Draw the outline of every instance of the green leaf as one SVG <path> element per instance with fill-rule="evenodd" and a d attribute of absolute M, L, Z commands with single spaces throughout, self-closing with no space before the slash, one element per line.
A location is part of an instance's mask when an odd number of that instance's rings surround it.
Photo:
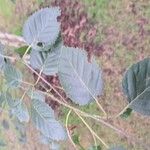
<path fill-rule="evenodd" d="M 29 113 L 26 105 L 20 100 L 15 100 L 14 104 L 15 105 L 11 108 L 12 110 L 13 115 L 17 117 L 18 118 L 20 122 L 29 122 Z"/>
<path fill-rule="evenodd" d="M 36 0 L 39 5 L 41 5 L 44 1 L 45 0 Z"/>
<path fill-rule="evenodd" d="M 15 52 L 19 54 L 21 58 L 22 56 L 23 58 L 23 56 L 28 48 L 28 46 L 25 46 L 15 49 Z M 28 52 L 29 55 L 31 52 L 31 47 Z"/>
<path fill-rule="evenodd" d="M 84 148 L 80 143 L 80 138 L 78 134 L 74 134 L 72 137 L 73 142 L 80 147 L 80 150 L 86 150 Z"/>
<path fill-rule="evenodd" d="M 92 146 L 87 150 L 102 150 L 101 146 L 99 145 L 97 146 Z"/>
<path fill-rule="evenodd" d="M 16 4 L 16 0 L 11 0 L 12 2 L 12 3 Z"/>
<path fill-rule="evenodd" d="M 74 134 L 72 137 L 73 142 L 77 145 L 80 145 L 79 135 L 78 134 Z"/>
<path fill-rule="evenodd" d="M 108 149 L 109 150 L 124 150 L 126 149 L 121 146 L 114 146 Z"/>
<path fill-rule="evenodd" d="M 45 51 L 45 50 L 47 51 L 50 47 L 50 46 L 54 44 L 59 34 L 60 28 L 60 24 L 57 20 L 57 17 L 60 16 L 60 9 L 57 7 L 54 7 L 50 8 L 45 8 L 40 10 L 36 12 L 32 15 L 29 17 L 24 26 L 23 31 L 23 36 L 28 45 L 31 45 L 32 43 L 32 48 L 36 50 Z"/>
<path fill-rule="evenodd" d="M 127 71 L 124 76 L 123 81 L 123 90 L 124 92 L 127 96 L 129 104 L 129 108 L 133 109 L 135 111 L 144 115 L 150 116 L 150 58 L 147 58 L 131 66 Z"/>
<path fill-rule="evenodd" d="M 60 44 L 60 45 L 55 48 L 54 48 L 49 52 L 50 51 L 41 52 L 34 50 L 32 50 L 30 57 L 30 63 L 32 67 L 32 68 L 37 69 L 40 71 L 42 70 L 42 74 L 43 73 L 46 75 L 56 75 L 54 74 L 58 73 L 58 66 L 60 54 L 62 44 Z"/>
<path fill-rule="evenodd" d="M 127 108 L 125 112 L 122 114 L 121 115 L 122 118 L 127 118 L 131 115 L 132 111 L 132 109 L 131 108 Z"/>
<path fill-rule="evenodd" d="M 102 78 L 102 72 L 99 67 L 96 63 L 94 59 L 94 58 L 90 61 L 92 62 L 88 62 L 87 54 L 85 51 L 75 48 L 63 47 L 62 49 L 59 66 L 59 70 L 58 74 L 61 84 L 63 87 L 68 97 L 77 104 L 81 105 L 85 105 L 91 102 L 92 101 L 98 96 L 102 94 L 103 83 Z"/>
<path fill-rule="evenodd" d="M 21 85 L 22 79 L 22 73 L 11 64 L 9 63 L 10 64 L 6 64 L 4 68 L 4 75 L 7 82 L 8 86 L 15 88 L 19 87 L 20 83 Z"/>
<path fill-rule="evenodd" d="M 66 133 L 64 129 L 59 122 L 55 120 L 54 113 L 52 109 L 45 103 L 39 100 L 32 99 L 32 103 L 31 114 L 32 121 L 38 130 L 40 130 L 41 133 L 45 136 L 53 140 L 57 140 L 56 141 L 60 140 L 64 140 L 66 137 Z"/>

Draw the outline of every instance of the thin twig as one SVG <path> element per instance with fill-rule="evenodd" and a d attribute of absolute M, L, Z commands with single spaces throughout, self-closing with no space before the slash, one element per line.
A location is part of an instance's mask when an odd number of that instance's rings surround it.
<path fill-rule="evenodd" d="M 22 59 L 25 60 L 25 57 L 29 51 L 32 46 L 32 43 L 31 46 L 30 44 L 23 55 Z"/>
<path fill-rule="evenodd" d="M 56 92 L 61 99 L 65 102 L 67 102 L 65 100 L 55 88 L 46 80 L 41 76 L 40 76 L 38 72 L 34 70 L 31 66 L 24 62 L 22 63 L 25 65 L 33 72 L 41 79 L 42 79 L 42 81 L 48 85 L 49 87 L 50 85 L 50 89 L 51 87 L 54 91 L 55 92 Z"/>
<path fill-rule="evenodd" d="M 95 117 L 95 115 L 91 115 L 82 111 L 67 104 L 66 103 L 64 99 L 54 87 L 41 76 L 31 67 L 23 61 L 24 64 L 33 72 L 37 75 L 48 85 L 60 96 L 63 101 L 61 101 L 50 94 L 45 92 L 42 92 L 46 95 L 52 98 L 53 98 L 53 100 L 57 101 L 57 102 L 66 107 L 69 108 L 75 112 L 76 112 L 85 117 L 88 117 L 93 119 L 112 129 L 118 133 L 123 135 L 129 139 L 141 145 L 146 149 L 144 150 L 148 150 L 149 148 L 150 147 L 144 144 L 142 143 L 144 142 L 139 142 L 139 140 L 134 138 L 133 138 L 127 134 L 123 131 L 114 126 L 104 120 L 107 118 L 103 117 Z M 136 97 L 135 101 L 137 99 Z M 128 108 L 128 107 L 129 106 L 125 107 Z M 12 59 L 11 57 L 10 59 Z"/>
<path fill-rule="evenodd" d="M 66 127 L 66 128 L 68 136 L 69 139 L 75 149 L 78 150 L 78 149 L 74 142 L 73 141 L 68 128 L 68 124 L 70 115 L 72 111 L 73 110 L 69 110 L 69 111 L 66 117 L 66 125 L 65 123 Z"/>
<path fill-rule="evenodd" d="M 66 107 L 71 109 L 75 112 L 77 112 L 82 116 L 87 117 L 93 119 L 94 119 L 94 120 L 99 122 L 107 127 L 111 128 L 112 130 L 116 131 L 116 133 L 123 135 L 127 138 L 131 140 L 135 143 L 137 143 L 143 147 L 146 149 L 144 150 L 148 150 L 148 147 L 150 146 L 148 146 L 142 143 L 144 143 L 144 142 L 139 140 L 139 139 L 134 138 L 136 137 L 132 137 L 128 134 L 130 133 L 126 133 L 122 130 L 112 125 L 103 119 L 99 117 L 98 118 L 93 115 L 88 114 L 71 106 L 66 104 L 67 103 L 64 103 L 56 98 L 52 95 L 48 93 L 44 92 L 41 92 L 51 98 L 55 101 L 56 101 Z"/>
<path fill-rule="evenodd" d="M 89 130 L 93 136 L 95 136 L 106 148 L 107 149 L 110 147 L 96 134 L 94 130 L 93 132 L 93 130 L 81 116 L 82 115 L 80 115 L 76 112 L 75 112 L 77 115 L 82 121 Z"/>

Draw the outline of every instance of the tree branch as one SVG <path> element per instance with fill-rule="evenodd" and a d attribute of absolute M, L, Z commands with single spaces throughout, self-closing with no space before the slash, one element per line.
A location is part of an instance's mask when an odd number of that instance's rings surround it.
<path fill-rule="evenodd" d="M 25 45 L 25 41 L 24 41 L 23 37 L 14 35 L 13 34 L 5 33 L 0 31 L 0 41 L 2 44 L 14 47 L 19 47 Z"/>

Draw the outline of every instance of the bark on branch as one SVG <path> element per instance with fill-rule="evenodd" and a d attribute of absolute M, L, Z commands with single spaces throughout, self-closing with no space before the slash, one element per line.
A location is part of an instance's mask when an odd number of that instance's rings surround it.
<path fill-rule="evenodd" d="M 23 37 L 14 35 L 13 34 L 5 33 L 4 33 L 0 31 L 0 42 L 5 45 L 13 47 L 19 47 L 25 45 L 25 41 L 24 41 Z"/>

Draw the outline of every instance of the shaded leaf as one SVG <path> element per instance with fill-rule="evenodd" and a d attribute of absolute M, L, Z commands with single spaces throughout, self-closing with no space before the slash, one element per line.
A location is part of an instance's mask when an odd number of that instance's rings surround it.
<path fill-rule="evenodd" d="M 59 73 L 58 73 L 61 84 L 63 87 L 66 93 L 71 100 L 80 105 L 85 105 L 89 103 L 94 100 L 93 97 L 95 98 L 96 97 L 102 94 L 103 81 L 102 80 L 102 72 L 99 68 L 94 59 L 94 57 L 91 61 L 91 62 L 92 63 L 88 62 L 87 54 L 85 51 L 75 48 L 63 47 L 62 49 L 59 66 Z"/>
<path fill-rule="evenodd" d="M 26 144 L 27 142 L 27 138 L 26 134 L 20 134 L 20 137 L 18 138 L 20 143 Z"/>
<path fill-rule="evenodd" d="M 22 73 L 12 65 L 9 63 L 10 64 L 6 64 L 4 68 L 4 75 L 7 82 L 8 86 L 15 88 L 16 88 L 21 84 L 22 80 Z"/>
<path fill-rule="evenodd" d="M 50 46 L 54 44 L 59 34 L 60 28 L 60 24 L 57 20 L 57 17 L 60 16 L 60 11 L 58 7 L 54 7 L 50 8 L 45 8 L 40 10 L 36 12 L 32 15 L 29 17 L 24 26 L 23 31 L 23 36 L 26 42 L 30 45 L 32 44 L 32 48 L 36 50 L 47 50 L 51 47 Z"/>
<path fill-rule="evenodd" d="M 38 130 L 40 130 L 42 134 L 49 138 L 53 140 L 64 140 L 66 137 L 66 133 L 64 129 L 59 122 L 55 120 L 54 115 L 54 113 L 52 109 L 45 103 L 41 101 L 33 99 L 32 102 L 31 114 L 32 120 Z"/>
<path fill-rule="evenodd" d="M 58 73 L 58 65 L 60 54 L 61 49 L 61 45 L 57 46 L 59 47 L 52 49 L 49 53 L 49 51 L 44 52 L 40 52 L 33 50 L 32 51 L 30 57 L 30 63 L 32 67 L 32 68 L 37 69 L 46 75 L 56 75 L 54 74 Z"/>
<path fill-rule="evenodd" d="M 127 118 L 131 115 L 132 111 L 132 109 L 131 108 L 127 108 L 125 112 L 122 114 L 121 115 L 122 118 Z"/>
<path fill-rule="evenodd" d="M 26 129 L 26 128 L 25 124 L 21 122 L 16 118 L 15 117 L 12 121 L 14 125 L 16 130 L 17 130 L 18 136 L 17 135 L 19 142 L 20 142 L 24 144 L 27 142 Z"/>
<path fill-rule="evenodd" d="M 25 128 L 25 124 L 21 122 L 20 122 L 18 118 L 14 118 L 13 121 L 12 121 L 15 127 L 15 129 L 23 134 L 24 133 L 26 129 Z"/>
<path fill-rule="evenodd" d="M 3 121 L 2 119 L 2 123 L 1 123 L 4 129 L 8 130 L 9 128 L 9 122 L 8 121 L 4 119 Z"/>
<path fill-rule="evenodd" d="M 123 90 L 124 92 L 127 96 L 128 100 L 130 104 L 129 107 L 135 111 L 136 111 L 144 115 L 150 115 L 150 58 L 147 58 L 131 66 L 127 71 L 123 79 Z"/>
<path fill-rule="evenodd" d="M 135 111 L 140 113 L 144 115 L 150 116 L 150 88 L 148 89 L 144 92 L 142 92 L 144 93 L 140 95 L 136 100 L 131 102 L 130 104 L 130 108 L 131 108 Z"/>

